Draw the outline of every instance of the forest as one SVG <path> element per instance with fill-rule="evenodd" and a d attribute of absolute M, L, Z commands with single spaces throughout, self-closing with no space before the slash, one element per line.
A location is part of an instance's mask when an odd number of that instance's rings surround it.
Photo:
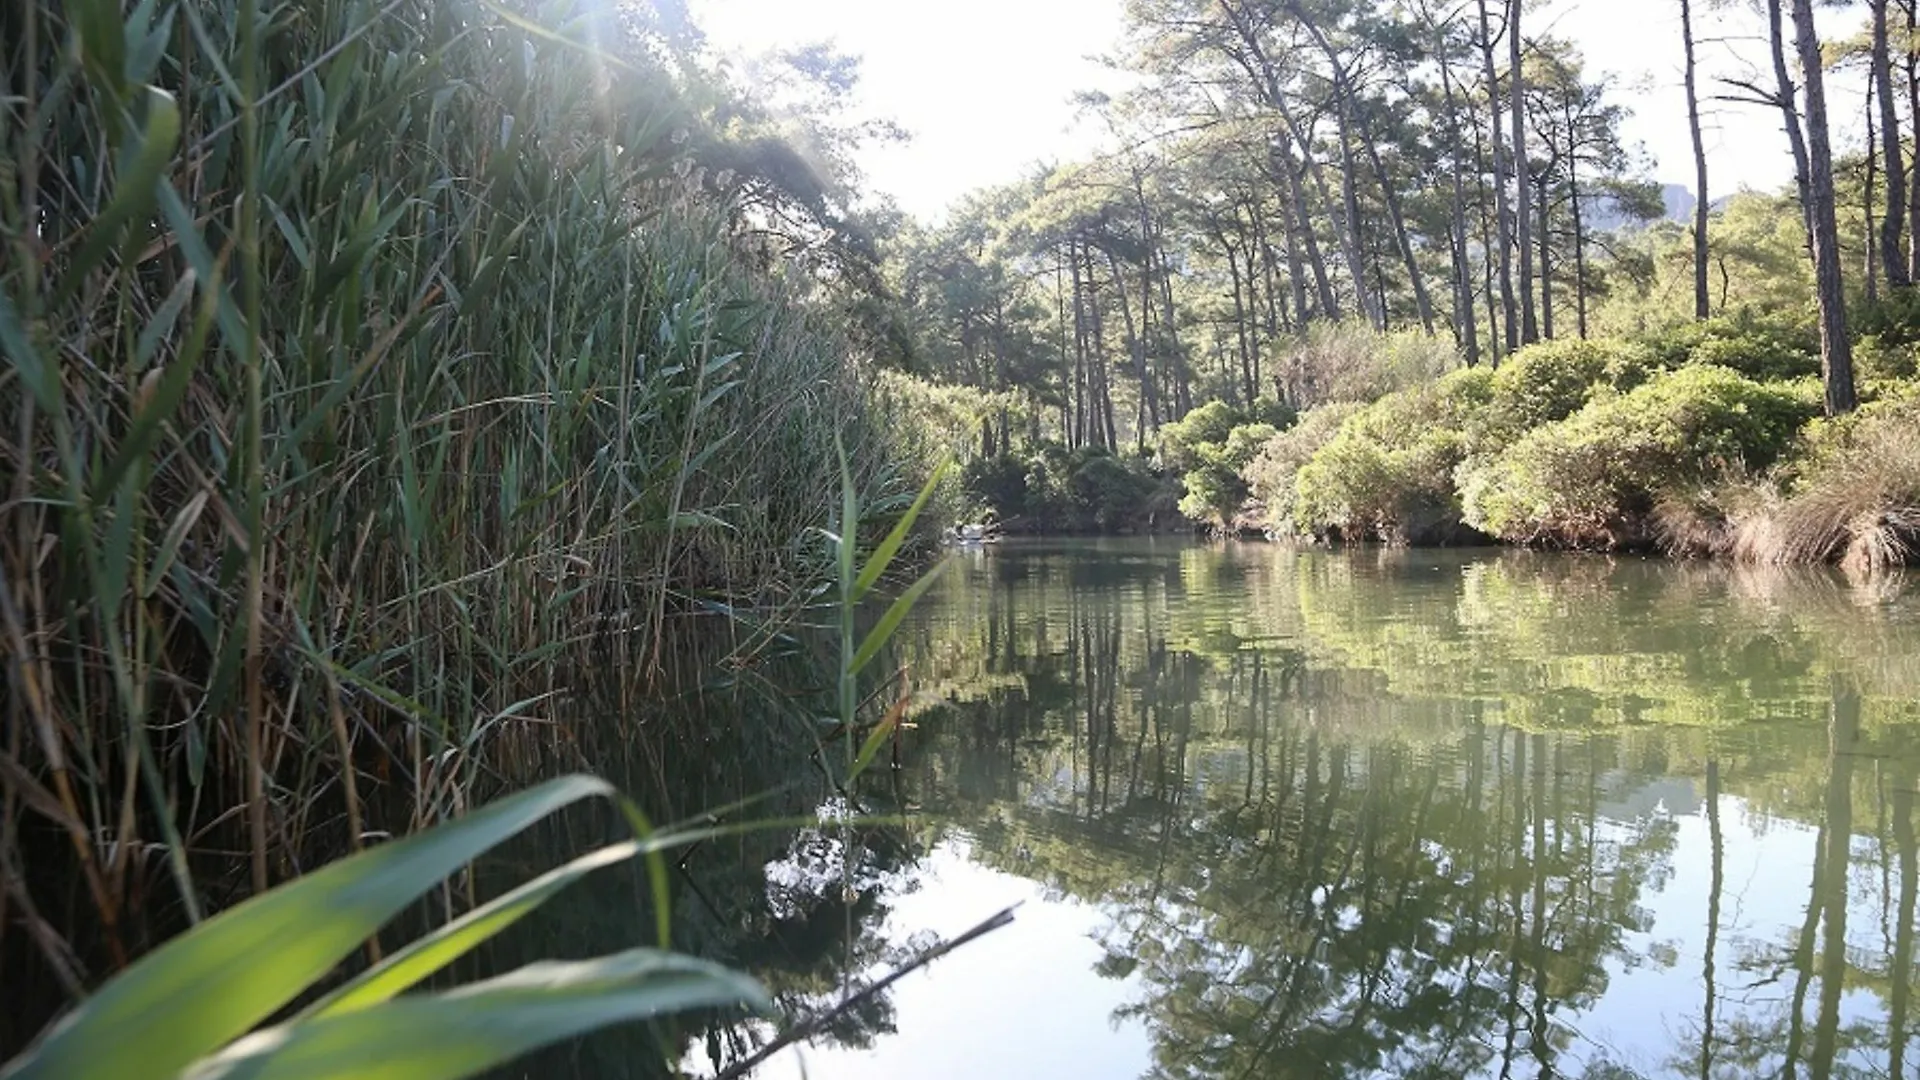
<path fill-rule="evenodd" d="M 1661 187 L 1621 133 L 1631 94 L 1587 68 L 1576 42 L 1529 30 L 1529 4 L 1133 0 L 1121 59 L 1138 89 L 1081 103 L 1113 131 L 1113 151 L 969 196 L 938 226 L 906 221 L 888 248 L 890 279 L 908 316 L 914 371 L 971 390 L 968 493 L 1012 527 L 1043 531 L 1207 526 L 1219 531 L 1420 544 L 1483 541 L 1879 566 L 1904 562 L 1915 541 L 1914 360 L 1914 132 L 1917 65 L 1912 4 L 1852 5 L 1858 33 L 1838 42 L 1815 36 L 1811 3 L 1762 3 L 1770 81 L 1707 80 L 1693 70 L 1695 3 L 1679 3 L 1694 146 L 1691 192 Z M 1716 189 L 1702 118 L 1726 99 L 1775 107 L 1797 182 L 1781 192 Z M 1823 80 L 1835 72 L 1866 76 L 1868 144 L 1837 143 Z"/>

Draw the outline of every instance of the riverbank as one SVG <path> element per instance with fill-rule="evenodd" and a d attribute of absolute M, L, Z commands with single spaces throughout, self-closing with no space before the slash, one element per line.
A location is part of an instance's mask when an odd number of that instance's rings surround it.
<path fill-rule="evenodd" d="M 1117 453 L 1045 443 L 975 461 L 966 474 L 966 496 L 1017 532 L 1122 534 L 1186 528 L 1232 536 L 1274 536 L 1324 544 L 1375 542 L 1417 547 L 1498 544 L 1579 552 L 1631 552 L 1774 563 L 1836 563 L 1867 572 L 1920 558 L 1920 390 L 1910 333 L 1895 322 L 1860 343 L 1862 408 L 1848 416 L 1823 418 L 1816 341 L 1800 322 L 1747 315 L 1632 336 L 1549 342 L 1524 348 L 1495 367 L 1459 367 L 1436 375 L 1358 350 L 1346 358 L 1355 392 L 1296 411 L 1271 403 L 1253 411 L 1213 401 L 1164 426 L 1148 447 Z"/>
<path fill-rule="evenodd" d="M 1195 531 L 1290 538 L 1320 543 L 1375 542 L 1414 547 L 1502 544 L 1550 549 L 1729 558 L 1756 563 L 1835 563 L 1866 573 L 1912 562 L 1920 555 L 1920 407 L 1912 344 L 1894 337 L 1860 343 L 1869 362 L 1858 412 L 1824 418 L 1814 344 L 1791 321 L 1717 320 L 1658 335 L 1544 343 L 1522 349 L 1497 367 L 1469 367 L 1420 379 L 1363 398 L 1325 402 L 1298 414 L 1272 407 L 1256 415 L 1218 401 L 1162 427 L 1155 452 L 1120 454 L 1045 446 L 1027 455 L 1006 455 L 968 471 L 971 498 L 1049 533 L 1144 532 L 1188 522 Z"/>
<path fill-rule="evenodd" d="M 1680 356 L 1661 356 L 1642 342 L 1616 341 L 1553 343 L 1523 350 L 1497 370 L 1467 369 L 1367 404 L 1342 408 L 1324 424 L 1311 411 L 1298 427 L 1271 440 L 1244 474 L 1268 528 L 1278 534 L 1329 540 L 1377 540 L 1416 546 L 1487 541 L 1572 550 L 1655 552 L 1682 557 L 1715 556 L 1767 563 L 1837 563 L 1868 571 L 1910 562 L 1920 549 L 1920 387 L 1907 372 L 1868 383 L 1860 411 L 1838 418 L 1820 417 L 1818 382 L 1789 365 L 1774 371 L 1726 366 L 1723 352 L 1699 346 Z"/>

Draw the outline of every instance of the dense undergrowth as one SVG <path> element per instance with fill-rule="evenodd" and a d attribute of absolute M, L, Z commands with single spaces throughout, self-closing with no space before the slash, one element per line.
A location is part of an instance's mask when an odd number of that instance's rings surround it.
<path fill-rule="evenodd" d="M 1410 363 L 1405 335 L 1319 334 L 1293 355 L 1286 381 L 1332 389 L 1301 413 L 1270 403 L 1253 413 L 1215 400 L 1162 427 L 1153 445 L 1124 455 L 1052 445 L 975 460 L 967 473 L 966 497 L 1032 531 L 1141 531 L 1156 528 L 1417 545 L 1497 542 L 1553 548 L 1734 557 L 1755 562 L 1836 562 L 1866 570 L 1911 562 L 1920 549 L 1920 381 L 1916 381 L 1914 319 L 1898 299 L 1863 310 L 1858 344 L 1864 409 L 1843 419 L 1822 419 L 1817 337 L 1800 318 L 1745 313 L 1631 335 L 1550 341 L 1527 347 L 1500 364 L 1439 371 L 1425 350 Z"/>
<path fill-rule="evenodd" d="M 1903 563 L 1915 552 L 1916 422 L 1920 422 L 1910 344 L 1875 343 L 1865 391 L 1870 404 L 1855 416 L 1822 420 L 1812 340 L 1793 322 L 1746 318 L 1690 324 L 1663 336 L 1545 343 L 1522 350 L 1497 369 L 1466 369 L 1362 403 L 1342 403 L 1307 412 L 1299 426 L 1270 441 L 1245 474 L 1271 532 L 1302 537 L 1424 544 L 1488 540 L 1572 549 L 1660 551 L 1679 555 L 1728 555 L 1761 562 L 1841 561 L 1867 569 Z"/>
<path fill-rule="evenodd" d="M 625 725 L 684 617 L 806 596 L 833 568 L 819 535 L 837 501 L 844 444 L 861 504 L 896 513 L 917 483 L 843 332 L 804 302 L 739 208 L 715 197 L 690 149 L 706 137 L 670 73 L 626 22 L 557 5 L 313 2 L 270 8 L 202 0 L 10 5 L 0 15 L 0 251 L 0 410 L 9 420 L 0 444 L 0 613 L 8 667 L 0 945 L 74 992 L 208 908 L 300 872 L 314 846 L 335 852 L 451 817 L 519 774 L 521 750 L 568 754 L 577 702 L 590 688 Z M 735 663 L 767 640 L 744 625 L 733 634 Z"/>

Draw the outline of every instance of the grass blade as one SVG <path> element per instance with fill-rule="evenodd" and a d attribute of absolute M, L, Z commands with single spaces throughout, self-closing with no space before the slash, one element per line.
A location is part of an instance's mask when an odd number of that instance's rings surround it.
<path fill-rule="evenodd" d="M 474 858 L 548 814 L 582 799 L 613 794 L 611 786 L 593 777 L 575 776 L 556 780 L 491 804 L 462 819 L 349 858 L 248 901 L 182 935 L 134 964 L 61 1022 L 38 1047 L 0 1074 L 13 1080 L 59 1077 L 172 1078 L 188 1065 L 236 1039 L 293 999 L 418 896 Z"/>
<path fill-rule="evenodd" d="M 58 374 L 45 363 L 29 337 L 26 327 L 6 294 L 0 292 L 0 351 L 18 373 L 38 406 L 45 412 L 56 412 L 62 407 Z"/>
<path fill-rule="evenodd" d="M 639 949 L 589 961 L 534 964 L 503 977 L 439 995 L 403 998 L 376 1009 L 293 1023 L 254 1034 L 185 1073 L 187 1080 L 403 1080 L 457 1080 L 497 1066 L 543 1046 L 612 1024 L 692 1009 L 746 1004 L 761 1010 L 770 1005 L 764 991 L 750 979 L 706 962 L 655 950 Z"/>
<path fill-rule="evenodd" d="M 885 572 L 949 468 L 944 460 L 933 472 L 916 499 L 873 553 L 855 583 L 852 599 L 856 602 L 864 598 Z"/>
<path fill-rule="evenodd" d="M 145 88 L 147 105 L 145 122 L 135 141 L 122 155 L 124 170 L 110 203 L 88 226 L 85 242 L 73 257 L 55 293 L 54 306 L 59 306 L 82 286 L 89 274 L 121 240 L 123 227 L 145 216 L 154 204 L 158 186 L 179 142 L 182 120 L 178 104 L 170 94 L 156 87 Z"/>
<path fill-rule="evenodd" d="M 903 695 L 890 709 L 865 740 L 844 782 L 844 786 L 850 788 L 872 763 L 881 748 L 896 732 L 905 715 L 910 698 Z"/>
<path fill-rule="evenodd" d="M 850 674 L 856 674 L 870 663 L 884 647 L 912 607 L 931 586 L 948 564 L 943 560 L 932 568 L 896 599 L 879 621 L 862 641 L 849 666 Z"/>
<path fill-rule="evenodd" d="M 107 468 L 96 479 L 90 496 L 96 502 L 104 501 L 136 463 L 146 457 L 160 434 L 161 426 L 171 419 L 185 397 L 194 374 L 197 369 L 216 318 L 220 283 L 212 281 L 185 343 L 172 363 L 166 365 L 136 408 L 130 428 Z"/>
<path fill-rule="evenodd" d="M 606 847 L 564 865 L 510 892 L 419 939 L 302 1012 L 303 1019 L 347 1014 L 389 1001 L 510 926 L 573 883 L 593 871 L 628 860 L 641 852 L 642 845 L 630 842 Z"/>

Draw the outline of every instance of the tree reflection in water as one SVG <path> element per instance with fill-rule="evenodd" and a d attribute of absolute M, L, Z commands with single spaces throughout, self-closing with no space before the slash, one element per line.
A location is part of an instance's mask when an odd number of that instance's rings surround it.
<path fill-rule="evenodd" d="M 1318 555 L 1134 545 L 1083 554 L 1003 551 L 951 582 L 917 627 L 905 653 L 931 699 L 905 780 L 937 828 L 967 835 L 974 859 L 1100 907 L 1105 958 L 1088 977 L 1127 980 L 1134 998 L 1116 1019 L 1150 1028 L 1153 1076 L 1892 1076 L 1907 1068 L 1915 890 L 1915 708 L 1920 638 L 1886 615 L 1912 603 L 1880 595 L 1863 608 L 1836 582 L 1799 577 L 1774 583 L 1722 569 L 1512 556 Z M 1778 927 L 1766 918 L 1799 874 L 1807 904 Z M 1656 985 L 1659 1001 L 1629 1000 Z"/>

